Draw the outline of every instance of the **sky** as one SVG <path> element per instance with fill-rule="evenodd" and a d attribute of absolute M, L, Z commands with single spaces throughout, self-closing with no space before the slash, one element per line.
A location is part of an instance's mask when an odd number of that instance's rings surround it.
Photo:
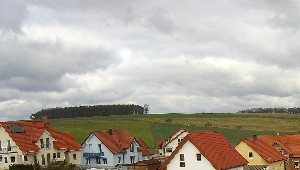
<path fill-rule="evenodd" d="M 243 109 L 261 107 L 300 107 L 300 0 L 159 0 L 144 1 L 138 0 L 20 0 L 0 0 L 0 121 L 26 119 L 41 109 L 85 105 L 112 104 L 126 104 L 149 105 L 150 113 L 167 113 L 236 112 Z"/>

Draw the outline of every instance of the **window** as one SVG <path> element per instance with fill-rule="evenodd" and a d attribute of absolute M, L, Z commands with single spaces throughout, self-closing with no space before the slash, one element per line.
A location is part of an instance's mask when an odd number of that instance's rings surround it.
<path fill-rule="evenodd" d="M 90 165 L 90 158 L 86 158 L 86 165 Z"/>
<path fill-rule="evenodd" d="M 299 168 L 300 166 L 299 165 L 299 161 L 294 161 L 294 168 Z"/>
<path fill-rule="evenodd" d="M 7 140 L 7 151 L 11 151 L 11 147 L 10 140 Z"/>
<path fill-rule="evenodd" d="M 97 157 L 96 159 L 96 163 L 99 164 L 101 164 L 101 158 Z"/>
<path fill-rule="evenodd" d="M 50 143 L 49 138 L 46 138 L 46 149 L 49 149 L 50 147 Z"/>
<path fill-rule="evenodd" d="M 131 165 L 132 164 L 136 163 L 135 162 L 135 156 L 130 156 Z"/>
<path fill-rule="evenodd" d="M 183 139 L 178 139 L 178 142 L 179 144 L 182 140 Z"/>
<path fill-rule="evenodd" d="M 41 137 L 40 141 L 41 145 L 40 148 L 43 149 L 44 149 L 44 141 Z"/>
<path fill-rule="evenodd" d="M 103 164 L 107 164 L 107 159 L 105 158 L 103 158 Z"/>
<path fill-rule="evenodd" d="M 7 157 L 4 157 L 4 162 L 7 163 L 8 163 L 8 161 Z"/>
<path fill-rule="evenodd" d="M 77 159 L 77 155 L 75 154 L 73 154 L 73 160 L 76 160 Z"/>
<path fill-rule="evenodd" d="M 172 152 L 172 148 L 165 148 L 165 151 L 168 152 Z"/>
<path fill-rule="evenodd" d="M 180 159 L 180 167 L 185 167 L 185 163 L 184 160 L 185 162 L 184 154 L 181 154 L 179 155 Z"/>
<path fill-rule="evenodd" d="M 53 159 L 56 159 L 56 153 L 53 153 Z"/>
<path fill-rule="evenodd" d="M 60 152 L 57 153 L 57 158 L 60 159 Z"/>
<path fill-rule="evenodd" d="M 0 140 L 0 151 L 2 151 L 2 147 L 1 142 Z M 2 161 L 1 160 L 1 162 L 2 162 Z"/>
<path fill-rule="evenodd" d="M 130 146 L 130 152 L 134 152 L 134 145 L 133 142 Z"/>
<path fill-rule="evenodd" d="M 253 158 L 253 152 L 248 152 L 248 158 Z"/>
<path fill-rule="evenodd" d="M 1 159 L 3 159 L 1 154 L 0 156 L 0 162 L 1 164 L 3 160 Z"/>
<path fill-rule="evenodd" d="M 196 154 L 197 161 L 201 161 L 201 154 Z"/>
<path fill-rule="evenodd" d="M 28 161 L 28 157 L 26 156 L 24 156 L 24 161 L 27 162 Z"/>
<path fill-rule="evenodd" d="M 101 144 L 98 144 L 99 150 L 101 154 L 102 150 Z"/>
<path fill-rule="evenodd" d="M 42 155 L 42 165 L 45 165 L 45 157 L 46 156 Z"/>
<path fill-rule="evenodd" d="M 15 163 L 15 156 L 13 156 L 11 157 L 10 158 L 11 163 Z"/>
<path fill-rule="evenodd" d="M 184 161 L 184 154 L 180 154 L 180 161 Z"/>
<path fill-rule="evenodd" d="M 121 157 L 118 157 L 118 164 L 122 163 L 121 162 Z"/>

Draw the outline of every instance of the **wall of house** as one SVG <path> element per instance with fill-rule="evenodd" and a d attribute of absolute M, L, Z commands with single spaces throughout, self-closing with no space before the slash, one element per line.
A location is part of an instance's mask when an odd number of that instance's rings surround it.
<path fill-rule="evenodd" d="M 83 149 L 81 153 L 81 164 L 88 167 L 109 167 L 113 167 L 117 165 L 118 157 L 121 157 L 122 160 L 121 161 L 123 164 L 123 158 L 122 154 L 118 154 L 114 155 L 96 136 L 92 134 L 85 142 L 83 145 Z M 99 144 L 101 144 L 101 148 L 104 155 L 102 158 L 106 158 L 107 160 L 107 164 L 104 164 L 103 160 L 101 158 L 101 164 L 97 164 L 96 158 L 90 158 L 90 164 L 87 164 L 87 158 L 83 157 L 83 153 L 100 153 Z"/>
<path fill-rule="evenodd" d="M 201 154 L 197 148 L 189 141 L 187 141 L 179 151 L 170 162 L 167 166 L 167 170 L 183 170 L 200 169 L 211 170 L 215 170 L 215 169 L 209 161 L 202 155 L 201 156 L 201 161 L 197 161 L 196 153 L 197 154 Z M 180 154 L 184 154 L 184 161 L 180 161 Z M 185 167 L 180 167 L 180 162 L 184 162 L 185 163 Z"/>
<path fill-rule="evenodd" d="M 268 169 L 269 170 L 274 170 L 272 169 L 277 170 L 285 170 L 284 167 L 284 161 L 279 161 L 271 163 L 270 162 Z"/>
<path fill-rule="evenodd" d="M 72 164 L 79 165 L 81 164 L 81 151 L 67 151 L 66 153 L 65 151 L 66 162 L 67 160 L 68 164 Z"/>
<path fill-rule="evenodd" d="M 178 139 L 182 140 L 188 133 L 189 132 L 186 132 L 182 130 L 177 132 L 173 135 L 172 136 L 169 143 L 165 145 L 163 145 L 163 149 L 165 149 L 165 152 L 167 147 L 168 148 L 172 148 L 172 152 L 166 152 L 165 153 L 166 156 L 170 156 L 173 151 L 175 150 L 178 145 L 179 144 Z"/>
<path fill-rule="evenodd" d="M 240 142 L 235 148 L 245 159 L 249 162 L 248 165 L 268 165 L 268 164 L 261 156 L 245 143 L 244 142 Z M 249 152 L 252 152 L 253 153 L 253 157 L 251 158 L 248 157 Z"/>
<path fill-rule="evenodd" d="M 36 154 L 38 164 L 43 165 L 41 166 L 46 166 L 53 161 L 63 161 L 66 159 L 65 154 L 65 150 L 58 150 L 54 148 L 54 146 L 53 142 L 55 139 L 45 130 L 42 134 L 39 139 L 36 143 L 37 145 L 40 149 L 37 153 L 37 156 Z M 41 143 L 40 139 L 43 139 L 44 143 L 44 148 L 41 148 Z M 46 138 L 49 138 L 49 147 L 46 146 Z M 44 160 L 44 165 L 43 162 L 43 157 L 45 161 Z M 47 158 L 49 157 L 50 159 Z"/>
<path fill-rule="evenodd" d="M 225 170 L 243 170 L 243 166 L 239 166 L 241 167 L 237 167 L 228 169 Z"/>
<path fill-rule="evenodd" d="M 137 142 L 135 141 L 132 142 L 134 148 L 132 153 L 130 150 L 130 146 L 126 151 L 126 153 L 124 159 L 125 164 L 131 164 L 131 158 L 129 157 L 134 157 L 134 163 L 138 162 L 143 160 L 142 153 L 141 151 L 138 151 L 138 146 L 139 146 Z"/>
<path fill-rule="evenodd" d="M 2 161 L 0 163 L 0 169 L 8 169 L 9 165 L 14 164 L 23 164 L 32 163 L 28 161 L 28 162 L 25 163 L 23 158 L 24 158 L 22 151 L 18 148 L 16 144 L 8 134 L 2 126 L 0 126 L 0 136 L 1 136 L 0 140 L 1 142 L 0 157 L 2 157 Z M 8 140 L 10 141 L 11 151 L 8 151 L 7 148 L 8 144 Z M 14 156 L 15 161 L 13 163 L 12 160 Z"/>

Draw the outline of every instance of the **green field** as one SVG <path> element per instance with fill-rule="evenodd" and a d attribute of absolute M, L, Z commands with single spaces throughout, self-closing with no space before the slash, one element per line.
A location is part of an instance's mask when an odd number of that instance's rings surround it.
<path fill-rule="evenodd" d="M 300 115 L 280 114 L 248 114 L 224 113 L 202 114 L 203 113 L 195 114 L 174 114 L 159 114 L 137 115 L 120 115 L 108 116 L 90 117 L 66 119 L 50 120 L 51 123 L 54 128 L 59 131 L 70 131 L 79 143 L 82 143 L 92 131 L 114 129 L 126 129 L 134 136 L 140 137 L 146 144 L 152 148 L 156 148 L 156 139 L 165 139 L 180 128 L 188 128 L 191 130 L 214 130 L 220 132 L 234 145 L 242 139 L 245 138 L 250 137 L 254 134 L 265 134 L 288 133 L 296 133 L 300 132 Z"/>

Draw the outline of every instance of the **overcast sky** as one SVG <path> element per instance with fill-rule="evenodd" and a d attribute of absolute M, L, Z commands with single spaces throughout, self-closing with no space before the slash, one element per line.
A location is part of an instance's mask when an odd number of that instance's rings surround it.
<path fill-rule="evenodd" d="M 31 114 L 44 108 L 102 104 L 149 104 L 151 113 L 182 112 L 186 113 L 203 112 L 236 112 L 243 109 L 257 107 L 291 107 L 300 106 L 300 0 L 178 0 L 71 0 L 29 0 L 25 1 L 13 0 L 1 0 L 0 11 L 0 120 L 28 119 Z"/>

